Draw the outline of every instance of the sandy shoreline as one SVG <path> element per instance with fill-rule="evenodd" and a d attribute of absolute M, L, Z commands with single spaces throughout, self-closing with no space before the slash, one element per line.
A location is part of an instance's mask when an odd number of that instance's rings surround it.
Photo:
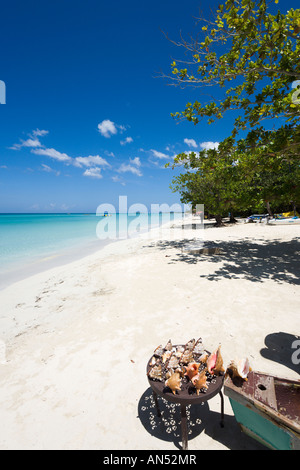
<path fill-rule="evenodd" d="M 299 257 L 299 226 L 272 227 L 259 224 L 239 224 L 222 228 L 205 228 L 204 240 L 217 242 L 223 250 L 223 255 L 191 255 L 183 251 L 184 246 L 200 235 L 187 220 L 185 235 L 179 228 L 154 230 L 137 238 L 112 243 L 92 255 L 63 266 L 57 267 L 16 283 L 0 292 L 1 308 L 0 336 L 2 351 L 0 370 L 1 384 L 0 390 L 2 427 L 0 433 L 0 449 L 147 449 L 174 450 L 180 447 L 180 429 L 176 424 L 180 413 L 165 405 L 163 421 L 156 418 L 145 372 L 146 363 L 155 347 L 171 339 L 176 344 L 201 336 L 207 349 L 212 350 L 221 342 L 225 365 L 236 357 L 248 356 L 253 368 L 291 378 L 299 378 L 298 369 L 291 361 L 293 339 L 300 334 Z M 229 402 L 225 396 L 225 431 L 219 427 L 219 397 L 215 397 L 205 407 L 191 407 L 189 449 L 257 449 L 261 446 L 241 433 L 235 421 Z"/>

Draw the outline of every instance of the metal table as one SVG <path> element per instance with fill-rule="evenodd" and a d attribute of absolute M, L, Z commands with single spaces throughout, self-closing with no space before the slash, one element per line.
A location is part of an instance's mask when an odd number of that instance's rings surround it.
<path fill-rule="evenodd" d="M 188 450 L 188 432 L 187 425 L 186 406 L 195 404 L 199 404 L 208 401 L 216 395 L 219 394 L 221 399 L 221 419 L 220 423 L 221 427 L 224 427 L 224 400 L 222 390 L 224 379 L 224 375 L 215 376 L 212 381 L 207 381 L 208 387 L 205 392 L 200 392 L 198 396 L 190 381 L 186 380 L 182 380 L 181 390 L 173 394 L 169 388 L 165 386 L 164 382 L 151 379 L 148 374 L 150 369 L 150 359 L 147 365 L 147 375 L 150 386 L 151 386 L 158 416 L 162 416 L 161 415 L 157 398 L 158 395 L 168 401 L 176 404 L 180 404 L 181 410 L 181 420 L 182 446 L 183 450 Z"/>

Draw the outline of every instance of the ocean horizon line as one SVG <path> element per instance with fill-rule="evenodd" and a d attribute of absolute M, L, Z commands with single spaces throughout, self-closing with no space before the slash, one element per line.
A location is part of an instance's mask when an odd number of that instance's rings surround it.
<path fill-rule="evenodd" d="M 0 215 L 94 215 L 98 216 L 100 215 L 95 212 L 0 212 Z M 144 212 L 138 212 L 140 211 L 134 212 L 109 212 L 109 214 L 134 214 L 132 215 L 141 214 L 149 214 L 153 213 L 158 214 L 164 214 L 185 213 L 184 209 L 183 211 L 168 211 L 150 212 L 152 211 Z"/>

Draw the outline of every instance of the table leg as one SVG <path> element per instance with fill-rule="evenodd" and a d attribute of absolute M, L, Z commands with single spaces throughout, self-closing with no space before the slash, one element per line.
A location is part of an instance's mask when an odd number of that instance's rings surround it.
<path fill-rule="evenodd" d="M 187 421 L 186 410 L 186 406 L 181 404 L 181 422 L 182 440 L 182 449 L 184 450 L 188 450 L 188 436 Z"/>
<path fill-rule="evenodd" d="M 221 419 L 220 424 L 223 429 L 224 426 L 224 398 L 221 390 L 219 393 L 219 394 L 221 398 Z"/>
<path fill-rule="evenodd" d="M 157 416 L 160 417 L 161 415 L 161 414 L 157 398 L 157 395 L 155 391 L 153 389 L 152 393 L 153 391 L 153 396 L 156 407 L 157 412 Z"/>

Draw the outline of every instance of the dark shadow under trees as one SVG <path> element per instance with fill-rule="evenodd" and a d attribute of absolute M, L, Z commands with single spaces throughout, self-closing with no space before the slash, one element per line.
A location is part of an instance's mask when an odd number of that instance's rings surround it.
<path fill-rule="evenodd" d="M 300 285 L 300 245 L 298 237 L 288 241 L 275 240 L 271 241 L 247 239 L 234 241 L 217 241 L 213 244 L 221 248 L 223 254 L 215 255 L 211 255 L 195 254 L 184 251 L 186 245 L 191 242 L 190 240 L 172 241 L 162 241 L 157 244 L 160 249 L 165 250 L 169 248 L 178 248 L 182 251 L 174 255 L 170 255 L 170 263 L 180 262 L 194 264 L 208 261 L 213 264 L 216 263 L 216 270 L 212 273 L 201 275 L 211 281 L 218 281 L 222 279 L 246 279 L 252 282 L 263 282 L 266 280 L 271 280 L 281 283 L 287 283 Z M 219 265 L 222 260 L 222 266 Z"/>

